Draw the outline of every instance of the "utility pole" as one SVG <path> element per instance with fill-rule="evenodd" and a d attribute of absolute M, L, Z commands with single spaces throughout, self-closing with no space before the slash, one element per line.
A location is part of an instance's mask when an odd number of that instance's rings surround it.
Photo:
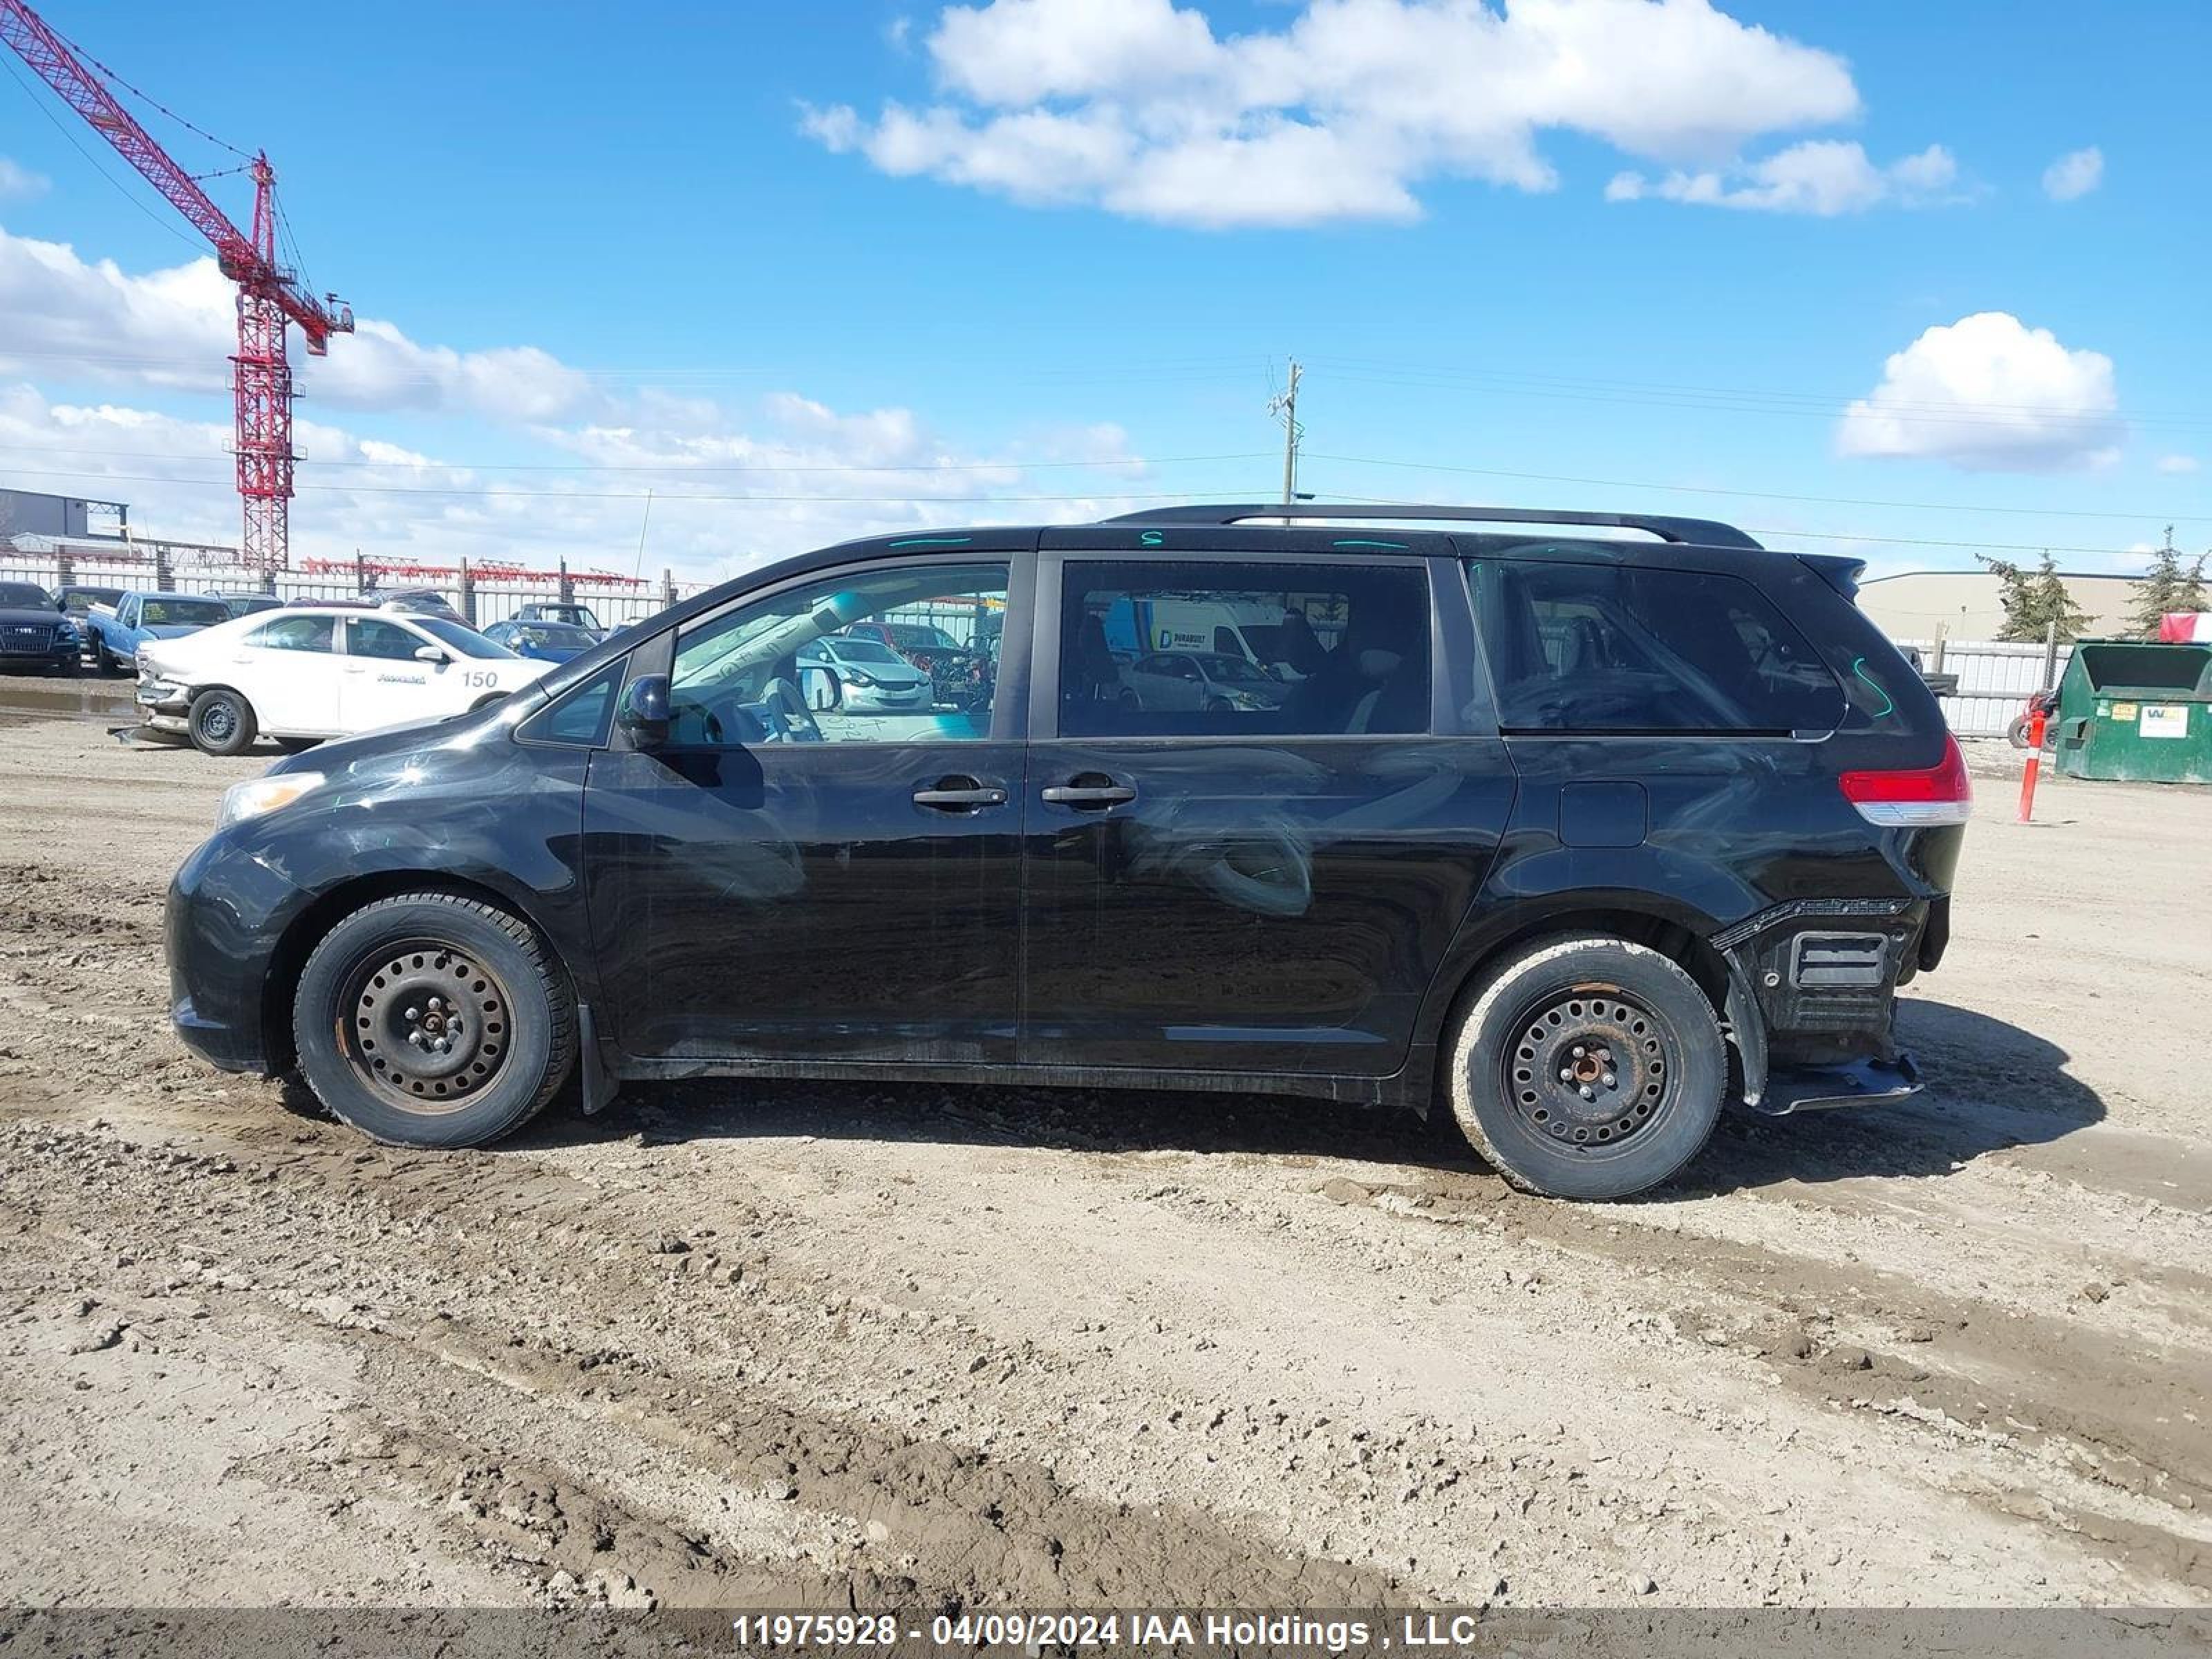
<path fill-rule="evenodd" d="M 1297 500 L 1296 483 L 1297 455 L 1302 429 L 1296 415 L 1297 399 L 1302 371 L 1296 360 L 1289 361 L 1286 392 L 1271 399 L 1270 412 L 1284 421 L 1285 438 L 1282 501 L 1287 507 Z"/>

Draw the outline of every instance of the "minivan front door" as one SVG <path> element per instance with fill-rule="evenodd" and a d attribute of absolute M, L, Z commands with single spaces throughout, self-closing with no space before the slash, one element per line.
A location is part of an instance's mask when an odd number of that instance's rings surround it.
<path fill-rule="evenodd" d="M 1173 550 L 1203 535 L 1233 548 L 1235 533 L 1099 529 L 1048 532 L 1040 558 L 1037 648 L 1025 821 L 1024 1063 L 1145 1070 L 1389 1076 L 1406 1063 L 1420 1003 L 1496 854 L 1516 790 L 1510 760 L 1496 734 L 1469 729 L 1471 640 L 1462 586 L 1448 616 L 1431 605 L 1431 571 L 1458 574 L 1445 558 L 1423 558 L 1424 538 L 1401 533 L 1390 547 L 1322 532 L 1286 538 L 1329 556 L 1241 555 L 1218 545 Z M 1114 629 L 1116 617 L 1200 601 L 1278 641 L 1267 670 L 1242 655 L 1208 655 L 1210 698 L 1153 697 Z"/>
<path fill-rule="evenodd" d="M 1009 565 L 945 556 L 851 569 L 787 586 L 687 624 L 673 641 L 667 738 L 643 748 L 621 741 L 592 758 L 583 823 L 590 911 L 612 1033 L 623 1051 L 642 1058 L 750 1061 L 1004 1062 L 1012 1060 L 1016 1038 L 1023 708 L 998 696 L 1000 640 L 1027 641 L 1026 619 L 1008 629 Z M 931 623 L 978 653 L 975 676 L 945 700 L 915 709 L 876 714 L 866 665 L 827 669 L 811 643 L 866 620 Z M 1022 616 L 1027 562 L 1012 598 Z"/>

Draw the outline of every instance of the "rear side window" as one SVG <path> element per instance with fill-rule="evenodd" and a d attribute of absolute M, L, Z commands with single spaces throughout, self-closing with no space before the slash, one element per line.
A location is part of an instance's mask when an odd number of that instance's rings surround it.
<path fill-rule="evenodd" d="M 1475 567 L 1477 609 L 1504 728 L 1531 732 L 1624 733 L 1691 732 L 1769 734 L 1832 730 L 1843 722 L 1846 703 L 1836 678 L 1796 628 L 1750 583 L 1723 574 L 1631 566 L 1497 561 Z"/>
<path fill-rule="evenodd" d="M 1425 571 L 1411 566 L 1249 562 L 1237 560 L 1102 561 L 1069 559 L 1064 566 L 1060 648 L 1060 732 L 1065 737 L 1385 735 L 1427 732 L 1431 722 L 1430 603 Z"/>
<path fill-rule="evenodd" d="M 246 642 L 260 648 L 327 653 L 334 650 L 335 618 L 325 616 L 289 616 L 264 624 L 253 630 Z"/>

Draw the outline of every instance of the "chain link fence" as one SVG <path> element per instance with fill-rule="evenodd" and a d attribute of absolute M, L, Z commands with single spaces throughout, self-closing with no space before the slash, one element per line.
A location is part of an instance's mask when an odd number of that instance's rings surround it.
<path fill-rule="evenodd" d="M 678 581 L 667 570 L 656 580 L 567 571 L 533 572 L 510 566 L 404 566 L 370 561 L 310 561 L 301 569 L 269 573 L 240 565 L 172 558 L 158 544 L 148 551 L 71 544 L 45 551 L 0 547 L 0 580 L 29 580 L 52 590 L 76 586 L 223 594 L 267 593 L 289 602 L 376 599 L 406 592 L 435 592 L 471 623 L 482 628 L 507 619 L 532 603 L 583 605 L 609 628 L 641 622 L 702 589 L 704 584 Z"/>

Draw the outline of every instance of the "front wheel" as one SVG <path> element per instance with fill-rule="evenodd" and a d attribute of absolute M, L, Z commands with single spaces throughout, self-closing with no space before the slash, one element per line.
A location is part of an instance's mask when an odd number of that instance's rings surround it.
<path fill-rule="evenodd" d="M 301 1070 L 315 1095 L 333 1115 L 380 1142 L 431 1148 L 483 1145 L 512 1131 L 541 1110 L 564 1083 L 577 1054 L 574 1004 L 560 967 L 532 927 L 485 903 L 447 894 L 420 892 L 374 902 L 341 921 L 313 951 L 301 976 L 294 1004 L 294 1035 Z"/>
<path fill-rule="evenodd" d="M 221 688 L 201 691 L 191 700 L 187 716 L 187 729 L 193 744 L 204 753 L 220 757 L 236 756 L 252 744 L 257 734 L 257 722 L 251 705 L 238 692 Z"/>
<path fill-rule="evenodd" d="M 1468 1140 L 1510 1183 L 1528 1192 L 1583 1200 L 1620 1199 L 1674 1175 L 1703 1148 L 1718 1117 L 1729 1074 L 1725 1042 L 1710 1000 L 1682 968 L 1659 952 L 1618 938 L 1592 934 L 1538 942 L 1496 970 L 1461 1018 L 1453 1036 L 1449 1093 L 1454 1114 Z"/>

